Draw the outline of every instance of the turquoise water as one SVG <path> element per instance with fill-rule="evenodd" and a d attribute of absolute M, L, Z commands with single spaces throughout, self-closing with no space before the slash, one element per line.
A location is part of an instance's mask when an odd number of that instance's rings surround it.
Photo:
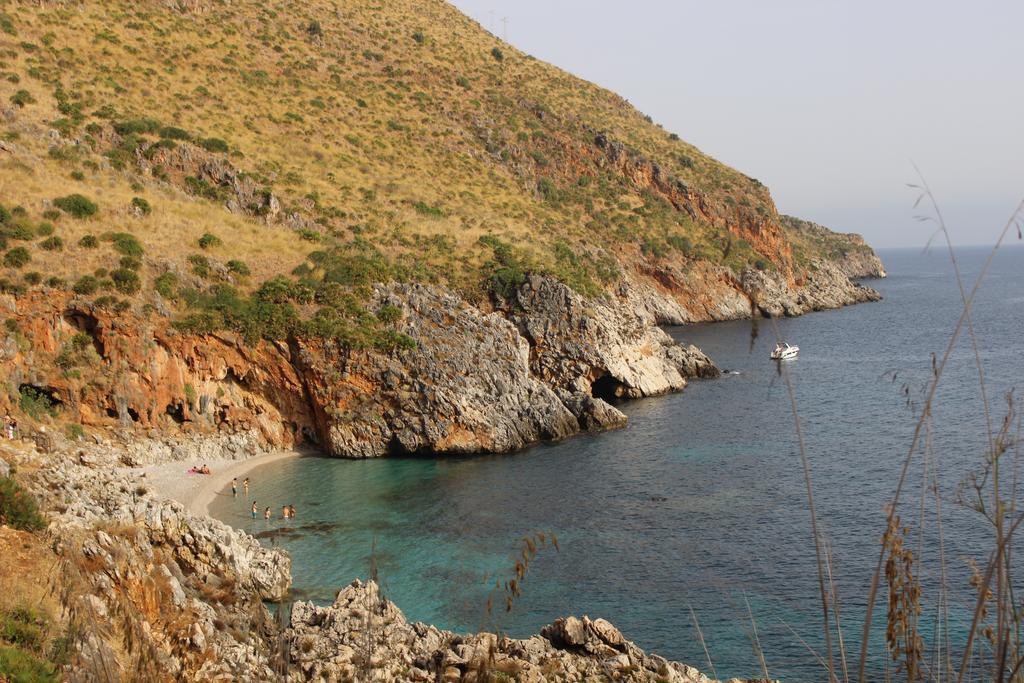
<path fill-rule="evenodd" d="M 270 463 L 251 472 L 253 498 L 279 515 L 281 504 L 295 504 L 298 514 L 291 524 L 250 520 L 249 501 L 221 495 L 210 508 L 214 515 L 292 553 L 296 597 L 328 602 L 339 587 L 375 568 L 387 593 L 410 618 L 461 631 L 497 626 L 513 635 L 528 635 L 560 615 L 583 614 L 606 617 L 643 648 L 708 669 L 688 609 L 697 614 L 718 676 L 756 675 L 760 668 L 752 645 L 749 604 L 771 676 L 788 681 L 822 680 L 822 670 L 793 632 L 815 649 L 822 650 L 820 605 L 805 490 L 786 387 L 767 358 L 775 334 L 763 320 L 754 340 L 748 321 L 670 329 L 679 340 L 698 344 L 731 373 L 715 381 L 694 382 L 684 393 L 621 404 L 631 421 L 624 431 L 575 438 L 506 456 L 358 461 L 305 458 Z M 858 647 L 865 589 L 877 556 L 886 505 L 910 441 L 921 390 L 931 374 L 931 352 L 941 355 L 959 313 L 959 297 L 946 259 L 909 250 L 883 253 L 891 278 L 873 283 L 886 297 L 883 302 L 777 321 L 781 335 L 802 348 L 800 359 L 787 365 L 795 386 L 823 532 L 831 544 L 847 648 Z M 942 494 L 954 637 L 962 634 L 970 600 L 966 559 L 985 557 L 986 525 L 956 504 L 956 488 L 967 472 L 977 469 L 986 434 L 974 365 L 966 342 L 959 344 L 937 397 L 933 465 Z M 1003 394 L 1024 382 L 1024 288 L 1024 249 L 1001 255 L 977 302 L 974 319 L 998 419 L 1004 409 Z M 537 556 L 511 613 L 489 618 L 484 609 L 495 579 L 508 579 L 522 536 L 539 530 L 557 533 L 560 550 L 544 549 Z M 924 631 L 931 638 L 937 580 L 935 524 L 927 524 L 923 538 Z M 920 514 L 922 469 L 915 459 L 902 514 L 909 520 Z M 979 269 L 984 253 L 966 250 L 961 265 L 969 281 Z M 883 660 L 876 646 L 872 670 L 878 674 Z M 934 516 L 934 500 L 927 500 L 924 514 Z"/>

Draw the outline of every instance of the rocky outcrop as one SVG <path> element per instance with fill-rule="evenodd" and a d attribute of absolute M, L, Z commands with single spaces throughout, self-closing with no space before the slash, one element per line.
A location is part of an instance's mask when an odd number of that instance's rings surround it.
<path fill-rule="evenodd" d="M 830 309 L 842 306 L 881 300 L 881 295 L 875 290 L 852 281 L 840 267 L 829 261 L 813 261 L 801 288 L 793 289 L 777 274 L 754 270 L 745 271 L 743 277 L 743 289 L 750 294 L 752 304 L 764 315 L 773 317 L 801 315 L 813 311 Z"/>
<path fill-rule="evenodd" d="M 181 504 L 153 496 L 139 470 L 127 470 L 103 464 L 104 455 L 88 449 L 79 449 L 78 462 L 64 457 L 52 459 L 31 478 L 32 487 L 52 514 L 54 531 L 58 537 L 97 525 L 113 523 L 133 527 L 141 536 L 137 541 L 147 546 L 163 548 L 176 560 L 179 570 L 203 583 L 230 581 L 241 589 L 268 600 L 283 600 L 290 587 L 290 559 L 284 552 L 264 548 L 254 538 L 208 517 L 188 514 Z"/>
<path fill-rule="evenodd" d="M 612 680 L 636 682 L 713 683 L 695 668 L 641 651 L 606 620 L 572 617 L 561 619 L 541 630 L 541 635 L 520 641 L 488 633 L 462 636 L 419 623 L 409 624 L 397 606 L 382 597 L 376 583 L 355 581 L 339 592 L 332 606 L 320 607 L 306 601 L 294 604 L 289 627 L 285 633 L 290 659 L 305 680 L 490 681 L 489 674 L 526 682 Z"/>
<path fill-rule="evenodd" d="M 531 367 L 534 374 L 546 382 L 573 392 L 605 399 L 632 398 L 656 395 L 683 389 L 688 377 L 715 377 L 719 372 L 710 359 L 695 347 L 683 348 L 648 319 L 614 300 L 604 299 L 587 300 L 562 283 L 549 278 L 531 277 L 518 291 L 510 302 L 507 315 L 529 342 Z"/>
<path fill-rule="evenodd" d="M 410 284 L 377 285 L 365 306 L 375 311 L 387 304 L 400 312 L 393 329 L 417 342 L 413 348 L 388 352 L 342 348 L 336 342 L 298 338 L 248 345 L 232 333 L 194 335 L 177 332 L 167 320 L 111 311 L 67 296 L 8 298 L 8 311 L 25 343 L 11 336 L 0 350 L 11 396 L 24 387 L 47 395 L 67 418 L 90 427 L 170 434 L 241 435 L 223 443 L 231 453 L 250 453 L 265 447 L 291 447 L 308 440 L 333 455 L 371 457 L 393 454 L 507 452 L 544 440 L 560 439 L 585 430 L 615 428 L 625 423 L 625 416 L 606 401 L 654 395 L 683 388 L 690 377 L 716 376 L 715 364 L 697 349 L 680 347 L 656 325 L 660 309 L 634 308 L 636 294 L 587 300 L 555 280 L 533 276 L 507 308 L 488 313 L 441 287 Z"/>

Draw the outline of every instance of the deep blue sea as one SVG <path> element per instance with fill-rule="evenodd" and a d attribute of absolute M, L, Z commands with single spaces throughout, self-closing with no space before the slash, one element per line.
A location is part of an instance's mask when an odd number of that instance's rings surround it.
<path fill-rule="evenodd" d="M 697 344 L 730 373 L 717 380 L 693 382 L 683 393 L 620 404 L 631 420 L 623 431 L 583 436 L 509 455 L 461 458 L 348 461 L 313 457 L 279 461 L 252 471 L 253 497 L 278 513 L 282 504 L 294 504 L 299 512 L 288 533 L 265 539 L 291 552 L 296 597 L 330 602 L 336 589 L 376 568 L 384 589 L 409 618 L 460 631 L 497 627 L 514 636 L 526 636 L 560 616 L 571 614 L 606 617 L 640 646 L 709 670 L 691 615 L 696 614 L 718 677 L 759 675 L 752 621 L 771 677 L 791 682 L 826 678 L 810 649 L 823 654 L 822 619 L 806 491 L 786 384 L 768 357 L 777 329 L 763 319 L 753 335 L 750 321 L 670 328 L 677 340 Z M 795 388 L 822 533 L 829 543 L 848 659 L 853 666 L 861 639 L 866 587 L 878 556 L 886 513 L 937 353 L 941 359 L 962 307 L 949 260 L 942 251 L 893 250 L 881 252 L 891 277 L 869 283 L 884 294 L 882 302 L 776 321 L 778 335 L 802 347 L 799 359 L 784 366 Z M 905 543 L 917 554 L 925 601 L 921 624 L 929 659 L 933 654 L 939 572 L 935 497 L 921 483 L 937 481 L 941 504 L 953 646 L 960 642 L 973 597 L 968 586 L 969 559 L 983 560 L 992 541 L 988 525 L 957 502 L 959 485 L 970 471 L 980 471 L 987 440 L 977 370 L 966 333 L 957 345 L 937 393 L 928 458 L 915 454 L 900 515 L 911 528 Z M 1024 248 L 1000 251 L 976 301 L 973 318 L 996 428 L 1006 411 L 1005 393 L 1024 384 Z M 511 612 L 488 617 L 484 609 L 495 580 L 509 578 L 522 536 L 538 531 L 556 533 L 560 550 L 540 550 Z M 281 531 L 284 521 L 251 522 L 247 502 L 220 495 L 211 510 L 216 517 L 250 532 Z M 879 678 L 885 663 L 881 642 L 885 619 L 885 591 L 881 592 L 870 667 Z M 968 248 L 958 255 L 967 287 L 971 287 L 987 252 Z"/>

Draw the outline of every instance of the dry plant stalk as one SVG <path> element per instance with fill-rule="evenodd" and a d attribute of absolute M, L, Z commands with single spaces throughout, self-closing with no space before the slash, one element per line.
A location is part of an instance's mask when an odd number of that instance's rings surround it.
<path fill-rule="evenodd" d="M 903 543 L 909 531 L 907 527 L 900 527 L 900 517 L 894 516 L 890 521 L 882 542 L 887 554 L 885 573 L 889 591 L 886 638 L 892 660 L 899 663 L 897 672 L 904 672 L 909 682 L 922 680 L 923 641 L 918 630 L 919 619 L 921 612 L 921 591 L 919 582 L 914 573 L 914 555 L 912 550 Z"/>

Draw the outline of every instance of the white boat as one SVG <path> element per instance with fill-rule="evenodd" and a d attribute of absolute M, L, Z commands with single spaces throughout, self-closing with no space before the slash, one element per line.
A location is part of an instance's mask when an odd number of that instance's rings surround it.
<path fill-rule="evenodd" d="M 774 360 L 779 360 L 794 359 L 798 356 L 799 350 L 798 346 L 791 345 L 785 342 L 776 343 L 775 349 L 771 353 L 770 357 Z"/>

